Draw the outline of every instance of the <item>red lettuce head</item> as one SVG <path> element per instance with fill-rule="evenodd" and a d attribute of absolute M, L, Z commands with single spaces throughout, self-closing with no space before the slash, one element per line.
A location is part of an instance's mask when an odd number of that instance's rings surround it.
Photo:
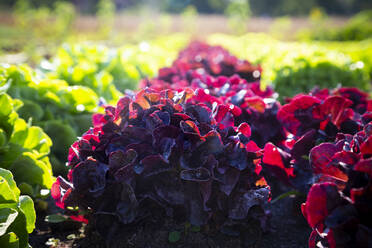
<path fill-rule="evenodd" d="M 284 144 L 275 145 L 271 143 L 267 143 L 264 148 L 261 164 L 263 169 L 263 174 L 267 176 L 267 179 L 273 190 L 282 188 L 280 183 L 283 183 L 288 186 L 295 189 L 300 192 L 306 194 L 311 186 L 314 182 L 313 172 L 308 159 L 309 152 L 315 144 L 315 131 L 311 130 L 296 141 L 294 140 Z"/>
<path fill-rule="evenodd" d="M 368 105 L 368 94 L 359 90 L 358 88 L 350 88 L 344 87 L 346 88 L 342 88 L 336 89 L 333 93 L 333 95 L 340 96 L 341 96 L 348 99 L 352 101 L 352 103 L 351 108 L 355 111 L 361 114 L 365 113 L 367 111 Z M 371 111 L 372 111 L 372 110 L 368 110 Z"/>
<path fill-rule="evenodd" d="M 313 229 L 309 242 L 310 247 L 319 247 L 318 243 L 320 243 L 325 247 L 368 247 L 372 242 L 372 218 L 370 213 L 372 212 L 372 150 L 370 122 L 364 129 L 353 136 L 348 134 L 338 134 L 335 143 L 323 143 L 313 148 L 310 153 L 310 159 L 311 165 L 321 184 L 316 184 L 310 189 L 306 203 L 302 206 L 303 213 L 309 224 Z"/>
<path fill-rule="evenodd" d="M 235 126 L 245 122 L 249 123 L 252 129 L 252 138 L 259 146 L 263 146 L 267 141 L 278 142 L 284 140 L 285 136 L 283 128 L 276 116 L 281 104 L 274 99 L 275 94 L 269 87 L 264 90 L 261 89 L 259 82 L 250 83 L 236 75 L 230 77 L 222 76 L 214 77 L 207 74 L 199 74 L 196 72 L 192 74 L 190 87 L 196 91 L 196 96 L 188 101 L 196 103 L 202 102 L 213 108 L 214 103 L 231 105 L 236 111 Z M 157 89 L 171 88 L 181 92 L 185 86 L 185 80 L 180 80 L 169 83 L 165 83 L 161 84 L 162 81 L 157 79 L 147 80 L 149 87 Z"/>
<path fill-rule="evenodd" d="M 236 126 L 244 122 L 248 122 L 252 129 L 252 138 L 261 148 L 268 141 L 276 143 L 284 140 L 285 134 L 281 124 L 276 117 L 280 104 L 275 100 L 276 96 L 273 90 L 269 87 L 262 89 L 259 81 L 259 76 L 262 69 L 258 66 L 253 66 L 249 62 L 238 59 L 219 46 L 210 46 L 204 43 L 194 42 L 187 48 L 180 52 L 178 59 L 173 63 L 172 67 L 164 68 L 160 69 L 158 77 L 151 79 L 144 79 L 140 84 L 140 88 L 150 87 L 158 90 L 173 89 L 181 92 L 185 87 L 189 87 L 197 91 L 197 96 L 189 101 L 202 102 L 213 108 L 214 103 L 223 103 L 229 105 L 234 105 L 237 112 L 240 112 L 234 120 Z"/>
<path fill-rule="evenodd" d="M 237 74 L 249 82 L 251 82 L 259 80 L 262 70 L 260 66 L 253 65 L 245 60 L 241 60 L 231 54 L 226 50 L 220 46 L 211 46 L 205 43 L 199 42 L 193 42 L 186 48 L 180 52 L 178 57 L 173 64 L 173 68 L 177 69 L 179 75 L 184 75 L 187 71 L 200 69 L 200 71 L 213 76 L 232 76 L 233 74 Z M 169 74 L 163 78 L 167 78 Z"/>
<path fill-rule="evenodd" d="M 220 77 L 227 78 L 236 75 L 243 79 L 245 83 L 259 82 L 262 70 L 260 66 L 254 66 L 245 60 L 241 60 L 232 55 L 226 50 L 219 46 L 211 46 L 205 43 L 199 42 L 192 42 L 187 48 L 180 52 L 178 57 L 173 63 L 171 67 L 162 68 L 159 70 L 158 77 L 151 79 L 145 79 L 140 82 L 140 89 L 149 86 L 158 90 L 171 89 L 181 90 L 186 87 L 191 86 L 194 88 L 208 88 L 212 90 L 216 87 L 221 88 L 224 83 L 224 79 L 220 80 L 219 79 L 215 80 L 214 77 Z M 197 79 L 203 80 L 203 86 L 201 86 Z"/>
<path fill-rule="evenodd" d="M 82 213 L 86 213 L 98 223 L 108 219 L 121 224 L 135 223 L 151 214 L 159 212 L 173 217 L 181 216 L 195 225 L 203 225 L 213 219 L 218 226 L 233 222 L 240 222 L 250 217 L 250 208 L 257 205 L 260 209 L 269 198 L 271 192 L 256 166 L 257 160 L 260 156 L 259 149 L 251 139 L 250 125 L 243 123 L 237 127 L 232 124 L 236 113 L 227 106 L 220 104 L 211 109 L 206 104 L 187 102 L 195 95 L 191 89 L 180 92 L 170 90 L 159 92 L 149 89 L 138 92 L 133 98 L 128 96 L 121 98 L 116 107 L 106 106 L 106 114 L 98 114 L 93 117 L 94 127 L 88 131 L 76 142 L 71 146 L 68 165 L 71 167 L 67 182 L 60 178 L 53 187 L 52 195 L 61 208 L 78 207 Z"/>
<path fill-rule="evenodd" d="M 324 141 L 332 141 L 338 132 L 350 134 L 354 134 L 361 130 L 363 125 L 368 122 L 372 117 L 368 112 L 372 111 L 368 109 L 369 101 L 366 93 L 362 92 L 355 88 L 341 88 L 334 90 L 331 95 L 328 90 L 314 90 L 308 95 L 300 94 L 291 99 L 288 104 L 284 105 L 278 112 L 278 118 L 287 130 L 299 138 L 308 131 L 312 129 L 317 130 Z"/>
<path fill-rule="evenodd" d="M 317 181 L 329 181 L 337 183 L 348 181 L 345 164 L 354 164 L 359 158 L 360 154 L 352 152 L 361 148 L 366 153 L 372 153 L 367 151 L 369 146 L 367 141 L 362 142 L 361 137 L 368 136 L 372 130 L 368 122 L 372 116 L 372 111 L 368 108 L 369 102 L 366 94 L 354 88 L 340 88 L 333 91 L 315 89 L 308 95 L 300 94 L 289 100 L 289 103 L 281 107 L 278 112 L 278 118 L 285 128 L 290 132 L 286 141 L 266 144 L 262 160 L 263 171 L 266 175 L 270 174 L 296 189 L 306 193 L 311 185 Z M 354 147 L 352 151 L 343 147 Z M 273 184 L 268 176 L 269 184 Z"/>

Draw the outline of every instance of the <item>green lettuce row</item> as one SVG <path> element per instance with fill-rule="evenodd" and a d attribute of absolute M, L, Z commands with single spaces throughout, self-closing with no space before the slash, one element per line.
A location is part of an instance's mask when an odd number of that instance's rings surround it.
<path fill-rule="evenodd" d="M 188 36 L 184 34 L 177 34 L 159 38 L 149 41 L 143 41 L 137 44 L 127 44 L 119 48 L 109 48 L 104 45 L 88 43 L 70 44 L 66 44 L 60 47 L 55 57 L 50 61 L 43 61 L 38 68 L 45 73 L 46 78 L 55 79 L 63 79 L 70 85 L 80 85 L 88 87 L 101 97 L 111 104 L 115 104 L 124 91 L 128 89 L 132 90 L 137 89 L 139 80 L 145 77 L 151 77 L 155 76 L 159 68 L 170 65 L 180 49 L 186 45 L 189 40 Z"/>
<path fill-rule="evenodd" d="M 17 109 L 18 114 L 24 119 L 41 127 L 50 136 L 53 141 L 53 146 L 50 158 L 53 165 L 53 171 L 57 174 L 63 174 L 68 170 L 64 164 L 67 157 L 68 147 L 73 143 L 75 139 L 91 126 L 91 113 L 96 112 L 99 99 L 95 92 L 89 88 L 81 86 L 69 86 L 64 80 L 50 79 L 39 79 L 42 77 L 25 64 L 20 66 L 10 66 L 0 68 L 0 92 L 5 92 L 12 97 L 23 101 L 23 105 Z"/>
<path fill-rule="evenodd" d="M 20 191 L 17 186 L 10 171 L 0 168 L 0 247 L 5 248 L 23 248 L 30 247 L 28 243 L 28 235 L 33 231 L 35 227 L 36 215 L 32 199 L 28 196 L 24 195 L 20 195 Z"/>
<path fill-rule="evenodd" d="M 303 38 L 309 38 L 315 40 L 322 40 L 345 41 L 349 41 L 371 39 L 372 37 L 372 24 L 371 26 L 372 18 L 372 10 L 364 10 L 355 15 L 344 25 L 340 27 L 336 28 L 326 28 L 322 25 L 318 28 L 309 29 L 302 33 Z"/>
<path fill-rule="evenodd" d="M 41 64 L 41 68 L 47 73 L 46 78 L 51 79 L 60 79 L 65 80 L 66 83 L 71 86 L 73 85 L 84 86 L 90 89 L 108 102 L 115 101 L 122 95 L 113 82 L 113 77 L 107 69 L 107 67 L 115 65 L 109 65 L 116 63 L 112 60 L 114 59 L 112 54 L 106 46 L 86 45 L 82 44 L 70 45 L 66 44 L 60 48 L 59 48 L 53 64 L 49 64 L 46 60 Z"/>
<path fill-rule="evenodd" d="M 61 47 L 52 62 L 44 61 L 35 71 L 26 65 L 14 66 L 0 66 L 0 92 L 5 92 L 14 98 L 22 100 L 24 104 L 17 111 L 21 117 L 43 128 L 53 141 L 52 151 L 50 156 L 54 174 L 64 174 L 68 171 L 65 163 L 67 156 L 68 148 L 73 142 L 79 136 L 91 126 L 91 113 L 99 111 L 98 106 L 100 101 L 115 104 L 125 90 L 137 88 L 138 81 L 143 77 L 155 75 L 159 67 L 170 64 L 180 48 L 186 43 L 187 39 L 184 35 L 174 35 L 169 40 L 162 38 L 149 42 L 142 42 L 136 45 L 127 45 L 121 48 L 110 49 L 103 45 L 85 44 L 65 45 Z"/>
<path fill-rule="evenodd" d="M 314 42 L 310 43 L 306 42 L 285 42 L 277 40 L 265 34 L 249 34 L 242 36 L 234 36 L 219 34 L 209 36 L 208 41 L 213 44 L 219 44 L 229 48 L 231 52 L 254 63 L 260 63 L 263 68 L 262 79 L 263 85 L 268 85 L 272 84 L 281 97 L 286 96 L 290 97 L 301 92 L 307 92 L 316 86 L 332 88 L 338 85 L 357 87 L 368 92 L 371 88 L 372 64 L 372 45 L 365 42 Z"/>
<path fill-rule="evenodd" d="M 16 112 L 22 105 L 21 101 L 10 97 L 4 93 L 0 93 L 0 167 L 11 171 L 13 174 L 18 185 L 22 191 L 33 196 L 38 196 L 41 189 L 50 189 L 54 181 L 54 177 L 52 175 L 52 171 L 48 156 L 52 142 L 48 136 L 40 127 L 34 126 L 20 118 Z"/>

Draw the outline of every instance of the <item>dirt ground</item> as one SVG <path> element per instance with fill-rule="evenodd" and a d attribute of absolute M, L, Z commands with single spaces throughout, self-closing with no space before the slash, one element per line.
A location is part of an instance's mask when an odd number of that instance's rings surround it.
<path fill-rule="evenodd" d="M 199 230 L 193 231 L 190 229 L 185 229 L 184 223 L 176 223 L 170 219 L 162 218 L 155 218 L 148 221 L 142 225 L 126 229 L 120 235 L 114 242 L 107 244 L 104 241 L 92 226 L 69 221 L 67 222 L 55 224 L 49 224 L 44 221 L 44 216 L 38 215 L 37 226 L 34 232 L 30 235 L 30 243 L 32 247 L 42 247 L 65 248 L 69 247 L 90 248 L 132 248 L 136 247 L 151 248 L 162 248 L 166 247 L 173 248 L 203 247 L 216 248 L 296 248 L 307 247 L 307 240 L 311 230 L 308 226 L 299 209 L 299 205 L 303 199 L 293 198 L 287 197 L 265 207 L 270 211 L 270 227 L 268 231 L 264 232 L 260 229 L 259 224 L 252 221 L 247 224 L 245 229 L 241 231 L 240 236 L 228 236 L 223 234 L 218 231 L 203 227 Z M 181 235 L 180 239 L 173 244 L 168 241 L 169 232 L 178 231 Z"/>

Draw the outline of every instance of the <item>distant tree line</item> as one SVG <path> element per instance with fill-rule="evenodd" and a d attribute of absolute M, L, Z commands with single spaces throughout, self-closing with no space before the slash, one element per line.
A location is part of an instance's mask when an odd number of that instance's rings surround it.
<path fill-rule="evenodd" d="M 192 5 L 196 8 L 199 13 L 214 14 L 221 14 L 232 1 L 249 1 L 250 7 L 253 15 L 258 16 L 274 16 L 289 15 L 293 16 L 306 15 L 315 7 L 321 7 L 327 14 L 334 15 L 351 15 L 363 10 L 372 9 L 372 0 L 285 0 L 202 0 L 185 0 L 181 1 L 177 0 L 112 0 L 115 4 L 118 11 L 135 7 L 148 6 L 152 9 L 156 9 L 172 13 L 181 13 L 187 6 Z M 80 12 L 92 14 L 97 12 L 97 2 L 100 0 L 65 0 L 74 4 Z M 35 6 L 52 6 L 57 0 L 28 0 Z M 12 7 L 16 1 L 12 0 L 0 0 L 0 6 L 7 7 Z"/>

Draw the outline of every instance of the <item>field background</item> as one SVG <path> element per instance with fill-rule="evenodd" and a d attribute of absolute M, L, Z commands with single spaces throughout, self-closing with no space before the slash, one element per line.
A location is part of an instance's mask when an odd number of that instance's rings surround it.
<path fill-rule="evenodd" d="M 102 239 L 85 225 L 77 224 L 57 209 L 48 193 L 52 184 L 59 175 L 66 176 L 68 169 L 65 165 L 69 148 L 73 142 L 92 126 L 92 113 L 103 112 L 101 106 L 107 103 L 113 105 L 125 94 L 137 90 L 140 80 L 156 77 L 160 68 L 172 65 L 179 52 L 195 39 L 223 47 L 232 54 L 262 68 L 260 85 L 262 90 L 269 86 L 276 92 L 274 98 L 283 104 L 297 94 L 310 92 L 314 88 L 356 87 L 372 96 L 372 2 L 368 0 L 310 0 L 306 1 L 286 0 L 216 0 L 201 1 L 151 0 L 85 0 L 63 1 L 31 0 L 0 0 L 0 85 L 1 103 L 9 103 L 9 112 L 18 118 L 21 127 L 8 128 L 16 133 L 24 130 L 22 142 L 15 140 L 21 136 L 8 133 L 4 136 L 0 127 L 0 137 L 17 137 L 13 140 L 0 139 L 0 167 L 11 170 L 17 180 L 24 175 L 3 162 L 10 157 L 27 169 L 38 168 L 30 172 L 31 181 L 16 181 L 21 193 L 29 195 L 34 200 L 37 217 L 36 228 L 30 236 L 30 243 L 36 247 L 91 247 L 90 238 L 101 247 L 105 245 Z M 283 197 L 273 191 L 274 203 L 269 206 L 276 217 L 272 220 L 275 231 L 262 240 L 264 247 L 307 247 L 307 240 L 310 230 L 298 207 L 305 198 L 291 197 L 299 193 L 290 191 Z M 171 223 L 159 231 L 159 239 L 166 237 L 161 242 L 167 241 L 169 231 L 181 227 Z M 199 232 L 183 238 L 188 242 L 198 242 Z M 288 230 L 281 232 L 283 221 L 288 225 Z M 38 180 L 33 180 L 35 171 L 39 171 Z M 231 239 L 231 247 L 236 247 L 235 240 Z M 26 137 L 36 142 L 25 143 Z M 44 167 L 40 176 L 40 163 Z M 8 147 L 20 149 L 15 152 Z M 85 238 L 86 233 L 93 235 Z M 19 160 L 26 156 L 28 160 Z"/>

